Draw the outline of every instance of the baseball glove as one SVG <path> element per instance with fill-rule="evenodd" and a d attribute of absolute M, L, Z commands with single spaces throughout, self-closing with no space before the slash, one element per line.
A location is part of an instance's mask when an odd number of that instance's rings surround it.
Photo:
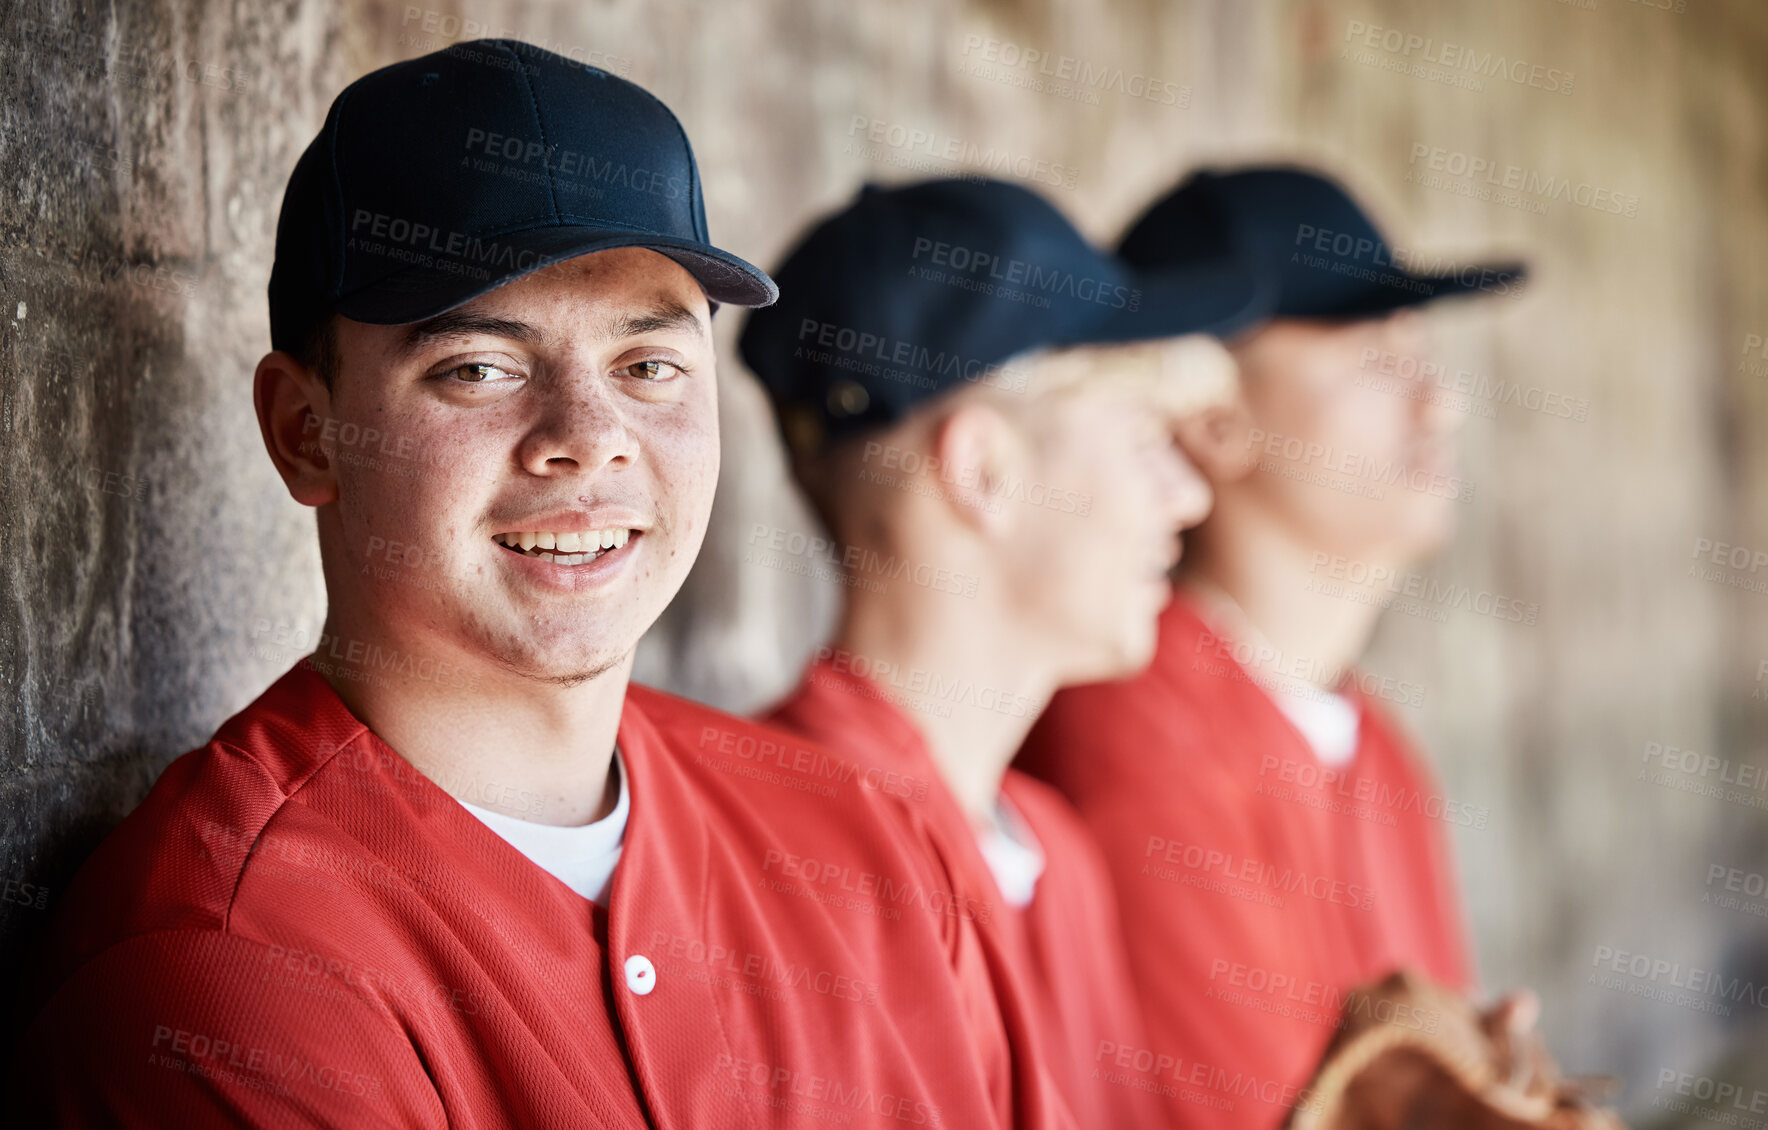
<path fill-rule="evenodd" d="M 1614 1113 L 1595 1104 L 1597 1085 L 1564 1079 L 1533 1028 L 1519 1032 L 1498 1014 L 1481 1015 L 1465 999 L 1412 972 L 1400 972 L 1348 996 L 1341 1028 L 1328 1047 L 1306 1097 L 1295 1107 L 1287 1127 L 1297 1130 L 1626 1130 Z"/>

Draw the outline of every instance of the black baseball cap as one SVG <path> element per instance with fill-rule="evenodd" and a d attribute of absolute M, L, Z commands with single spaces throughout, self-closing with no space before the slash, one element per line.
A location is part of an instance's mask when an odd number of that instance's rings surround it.
<path fill-rule="evenodd" d="M 1271 316 L 1348 319 L 1373 317 L 1438 299 L 1481 292 L 1512 295 L 1526 277 L 1526 265 L 1516 261 L 1421 271 L 1406 253 L 1395 250 L 1344 187 L 1325 175 L 1299 167 L 1271 166 L 1225 171 L 1198 171 L 1149 208 L 1122 239 L 1117 254 L 1144 271 L 1160 271 L 1169 264 L 1186 264 L 1201 254 L 1217 253 L 1230 242 L 1240 247 L 1257 273 L 1270 281 Z"/>
<path fill-rule="evenodd" d="M 1088 242 L 1055 207 L 1027 188 L 995 180 L 964 177 L 887 188 L 868 184 L 848 206 L 817 224 L 792 250 L 778 271 L 780 302 L 750 315 L 739 340 L 742 357 L 770 394 L 789 446 L 801 453 L 897 420 L 919 403 L 963 382 L 1001 381 L 1000 363 L 1031 350 L 1233 331 L 1259 315 L 1259 280 L 1233 255 L 1212 256 L 1150 278 Z"/>
<path fill-rule="evenodd" d="M 584 253 L 631 246 L 650 248 L 672 258 L 696 277 L 711 302 L 755 307 L 773 301 L 778 292 L 766 273 L 709 242 L 700 182 L 690 143 L 676 118 L 656 97 L 625 79 L 517 40 L 470 41 L 376 70 L 352 83 L 334 100 L 323 128 L 298 161 L 283 199 L 269 290 L 273 348 L 296 351 L 312 327 L 332 313 L 373 324 L 404 324 L 429 318 L 543 267 Z"/>

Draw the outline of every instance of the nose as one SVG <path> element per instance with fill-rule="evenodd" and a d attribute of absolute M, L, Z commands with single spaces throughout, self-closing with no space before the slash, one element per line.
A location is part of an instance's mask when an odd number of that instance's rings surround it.
<path fill-rule="evenodd" d="M 637 457 L 637 442 L 618 391 L 596 372 L 562 374 L 542 387 L 537 416 L 522 441 L 518 456 L 523 468 L 535 475 L 554 475 L 569 471 L 588 472 L 630 464 Z"/>
<path fill-rule="evenodd" d="M 1202 522 L 1213 506 L 1213 490 L 1208 480 L 1189 458 L 1175 440 L 1166 452 L 1166 483 L 1162 493 L 1167 505 L 1167 513 L 1175 528 L 1181 530 L 1193 527 Z"/>
<path fill-rule="evenodd" d="M 1417 395 L 1412 404 L 1416 430 L 1426 436 L 1453 439 L 1455 434 L 1465 423 L 1469 414 L 1470 394 L 1445 386 L 1432 378 L 1420 376 L 1424 386 L 1416 391 Z M 1426 364 L 1431 360 L 1424 349 L 1418 349 L 1412 355 L 1416 362 L 1415 370 L 1421 374 L 1440 371 Z"/>
<path fill-rule="evenodd" d="M 1451 387 L 1445 387 L 1439 378 L 1441 370 L 1434 362 L 1426 325 L 1421 314 L 1413 310 L 1402 310 L 1390 316 L 1385 326 L 1386 348 L 1395 354 L 1398 360 L 1399 371 L 1416 374 L 1421 387 L 1412 390 L 1414 394 L 1410 401 L 1416 430 L 1428 436 L 1450 438 L 1467 421 L 1467 396 Z"/>

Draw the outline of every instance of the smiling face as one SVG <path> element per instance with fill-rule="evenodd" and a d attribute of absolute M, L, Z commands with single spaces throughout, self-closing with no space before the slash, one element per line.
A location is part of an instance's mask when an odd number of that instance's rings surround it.
<path fill-rule="evenodd" d="M 407 326 L 375 326 L 339 319 L 335 387 L 304 428 L 326 453 L 320 481 L 289 484 L 299 500 L 320 506 L 320 534 L 333 617 L 358 620 L 363 631 L 535 680 L 573 685 L 620 664 L 677 592 L 697 555 L 708 522 L 719 462 L 715 364 L 706 298 L 690 274 L 658 252 L 633 248 L 588 254 L 520 279 L 432 320 Z M 336 496 L 326 504 L 323 474 L 329 474 Z"/>

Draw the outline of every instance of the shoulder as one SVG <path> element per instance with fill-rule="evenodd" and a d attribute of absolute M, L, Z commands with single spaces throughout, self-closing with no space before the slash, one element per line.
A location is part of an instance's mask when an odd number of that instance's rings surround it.
<path fill-rule="evenodd" d="M 274 918 L 293 890 L 347 892 L 369 866 L 327 868 L 327 862 L 362 856 L 362 847 L 333 822 L 299 802 L 305 789 L 367 730 L 359 724 L 333 733 L 304 729 L 274 702 L 282 683 L 226 722 L 208 744 L 179 756 L 167 766 L 139 806 L 99 844 L 72 881 L 51 925 L 44 991 L 102 952 L 137 936 L 175 932 L 230 932 L 265 908 Z"/>

